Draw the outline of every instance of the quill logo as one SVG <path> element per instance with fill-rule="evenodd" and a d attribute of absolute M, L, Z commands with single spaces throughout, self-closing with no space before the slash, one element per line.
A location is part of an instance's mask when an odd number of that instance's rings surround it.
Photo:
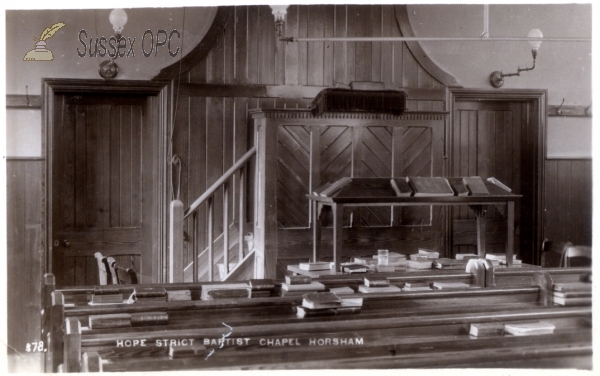
<path fill-rule="evenodd" d="M 43 31 L 39 39 L 34 37 L 33 39 L 37 41 L 35 44 L 35 48 L 31 50 L 24 56 L 23 61 L 50 61 L 54 60 L 53 52 L 46 48 L 46 41 L 50 38 L 60 29 L 65 26 L 65 23 L 59 22 L 47 28 Z"/>

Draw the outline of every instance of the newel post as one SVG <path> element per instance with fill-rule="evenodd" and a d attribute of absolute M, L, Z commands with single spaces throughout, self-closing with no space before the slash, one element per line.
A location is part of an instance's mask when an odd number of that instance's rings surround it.
<path fill-rule="evenodd" d="M 277 189 L 277 126 L 270 123 L 268 118 L 261 111 L 253 114 L 255 123 L 256 137 L 255 144 L 257 148 L 256 160 L 255 199 L 254 237 L 255 255 L 255 278 L 275 278 L 277 261 Z"/>
<path fill-rule="evenodd" d="M 178 200 L 173 200 L 170 205 L 169 244 L 169 283 L 184 282 L 184 251 L 183 247 L 184 237 L 183 223 L 184 219 L 184 207 L 182 202 Z"/>

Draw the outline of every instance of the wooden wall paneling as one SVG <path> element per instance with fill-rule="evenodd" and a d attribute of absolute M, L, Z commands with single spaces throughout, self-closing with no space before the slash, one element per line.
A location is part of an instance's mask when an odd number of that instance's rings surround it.
<path fill-rule="evenodd" d="M 97 168 L 99 156 L 98 153 L 100 146 L 98 143 L 101 131 L 98 129 L 101 125 L 98 121 L 98 108 L 95 106 L 84 106 L 85 110 L 85 122 L 84 129 L 86 141 L 84 146 L 85 154 L 83 156 L 85 163 L 85 171 L 77 173 L 84 173 L 86 186 L 85 191 L 86 197 L 85 214 L 85 227 L 98 228 L 97 215 L 99 200 L 98 200 L 100 192 L 97 185 L 100 181 L 104 180 L 103 171 Z M 85 260 L 76 260 L 76 267 L 85 269 Z M 127 161 L 131 164 L 131 158 Z M 129 153 L 132 150 L 128 148 Z"/>
<path fill-rule="evenodd" d="M 234 118 L 235 109 L 234 102 L 234 98 L 224 98 L 224 109 L 223 132 L 223 172 L 227 171 L 235 163 L 234 154 L 235 143 L 234 132 L 235 127 Z M 234 178 L 229 179 L 228 198 L 228 226 L 232 224 L 236 214 L 235 206 L 233 205 L 236 200 L 237 196 L 235 193 L 237 189 L 234 183 Z"/>
<path fill-rule="evenodd" d="M 224 102 L 223 98 L 207 98 L 207 185 L 208 188 L 221 177 L 224 171 L 223 169 L 224 131 L 223 117 L 224 111 Z M 223 229 L 222 221 L 223 193 L 220 188 L 214 195 L 214 230 L 213 239 L 216 239 Z"/>
<path fill-rule="evenodd" d="M 215 46 L 210 52 L 207 57 L 207 83 L 224 83 L 225 73 L 225 32 L 220 37 L 218 42 Z"/>
<path fill-rule="evenodd" d="M 284 228 L 297 227 L 308 227 L 309 213 L 309 207 L 308 200 L 305 195 L 310 191 L 310 128 L 303 126 L 278 126 L 278 134 L 277 155 L 278 160 L 277 169 L 277 183 L 278 217 L 279 226 Z"/>
<path fill-rule="evenodd" d="M 247 106 L 248 102 L 247 98 L 234 98 L 234 121 L 233 125 L 234 145 L 233 149 L 234 153 L 234 161 L 237 161 L 249 148 L 249 139 L 252 139 L 252 134 L 248 132 Z M 247 164 L 245 178 L 247 183 L 250 175 L 254 172 Z M 248 222 L 247 218 L 239 218 L 239 214 L 236 213 L 234 217 L 239 224 L 240 219 L 244 223 Z M 239 193 L 239 188 L 238 183 L 240 178 L 238 173 L 235 177 L 236 186 L 235 191 Z M 253 200 L 248 200 L 247 188 L 245 191 L 247 202 L 245 209 L 246 214 L 248 211 L 247 203 Z M 233 197 L 236 203 L 234 207 L 239 208 L 238 204 L 239 194 Z"/>
<path fill-rule="evenodd" d="M 150 128 L 142 121 L 142 106 L 131 106 L 131 153 L 132 165 L 131 180 L 132 184 L 131 201 L 131 227 L 142 227 L 142 165 L 142 136 L 145 130 Z"/>
<path fill-rule="evenodd" d="M 188 81 L 191 83 L 207 83 L 207 62 L 208 58 L 205 58 L 193 67 L 188 73 Z M 184 82 L 186 82 L 185 77 L 179 77 Z M 176 87 L 175 91 L 175 95 L 177 95 L 178 90 Z M 181 75 L 184 76 L 184 74 Z"/>
<path fill-rule="evenodd" d="M 346 56 L 347 74 L 347 84 L 357 80 L 356 77 L 356 42 L 347 42 L 347 52 Z M 356 36 L 357 30 L 356 20 L 356 16 L 359 12 L 359 6 L 348 4 L 346 10 L 346 37 L 352 37 Z"/>
<path fill-rule="evenodd" d="M 7 204 L 6 208 L 7 230 L 7 287 L 8 293 L 7 297 L 8 347 L 10 353 L 13 349 L 20 353 L 20 357 L 39 359 L 39 355 L 25 354 L 26 343 L 40 339 L 41 325 L 40 309 L 42 296 L 42 278 L 45 267 L 44 246 L 43 201 L 44 203 L 42 181 L 44 162 L 40 160 L 32 161 L 15 160 L 7 162 L 6 166 L 7 178 Z"/>
<path fill-rule="evenodd" d="M 236 36 L 236 27 L 235 23 L 236 17 L 235 9 L 228 14 L 227 25 L 224 31 L 224 35 L 222 36 L 224 48 L 224 60 L 223 65 L 224 69 L 223 82 L 229 84 L 233 83 L 235 78 L 235 68 L 236 60 L 235 62 Z"/>
<path fill-rule="evenodd" d="M 546 160 L 545 167 L 545 184 L 544 189 L 545 203 L 544 214 L 545 212 L 544 223 L 544 237 L 554 241 L 560 241 L 560 236 L 559 232 L 560 228 L 560 213 L 559 208 L 560 200 L 558 196 L 557 184 L 558 170 L 558 160 Z M 567 241 L 566 239 L 562 241 Z"/>
<path fill-rule="evenodd" d="M 376 82 L 382 82 L 382 42 L 374 42 L 370 45 L 372 45 L 371 80 L 371 81 Z M 370 33 L 372 37 L 381 37 L 383 32 L 382 17 L 382 5 L 373 5 L 371 8 L 370 22 L 371 28 L 371 33 Z"/>
<path fill-rule="evenodd" d="M 53 217 L 53 222 L 55 226 L 63 226 L 75 228 L 75 201 L 69 198 L 75 197 L 76 180 L 74 166 L 76 162 L 76 158 L 74 148 L 64 148 L 53 153 L 59 164 L 66 166 L 64 173 L 60 178 L 59 181 L 55 183 L 54 187 L 65 193 L 59 196 L 60 201 L 59 205 L 65 209 L 61 213 L 56 213 Z M 56 111 L 55 117 L 60 117 L 59 121 L 61 125 L 68 124 L 73 124 L 76 120 L 76 105 L 65 103 L 65 95 L 60 95 L 55 98 L 55 108 L 65 108 L 65 111 Z M 74 145 L 76 140 L 75 127 L 61 126 L 55 129 L 55 135 L 62 138 L 68 145 Z"/>
<path fill-rule="evenodd" d="M 404 42 L 403 46 L 402 59 L 402 87 L 419 87 L 419 80 L 418 73 L 419 67 L 417 62 L 414 58 L 412 54 L 406 44 Z M 410 107 L 416 110 L 418 108 Z"/>
<path fill-rule="evenodd" d="M 358 81 L 371 81 L 371 74 L 372 76 L 371 68 L 373 64 L 372 57 L 372 42 L 356 42 L 355 57 L 355 79 Z M 354 21 L 356 36 L 361 37 L 368 37 L 371 33 L 371 14 L 372 6 L 368 5 L 358 6 Z"/>
<path fill-rule="evenodd" d="M 258 62 L 258 82 L 260 83 L 275 84 L 275 50 L 279 42 L 276 42 L 276 34 L 274 28 L 274 20 L 270 7 L 265 5 L 263 6 L 259 6 L 259 20 L 259 34 L 257 34 L 259 51 Z"/>
<path fill-rule="evenodd" d="M 235 31 L 235 48 L 234 52 L 235 56 L 234 67 L 234 83 L 243 84 L 248 82 L 248 40 L 249 36 L 248 29 L 248 16 L 249 12 L 247 6 L 237 6 L 235 9 L 235 24 L 232 25 Z"/>
<path fill-rule="evenodd" d="M 259 38 L 257 37 L 259 34 L 259 7 L 255 6 L 248 6 L 248 16 L 247 43 L 246 47 L 247 57 L 247 82 L 252 84 L 259 83 L 259 66 L 260 62 L 259 57 Z"/>
<path fill-rule="evenodd" d="M 346 63 L 348 58 L 348 43 L 344 42 L 333 42 L 334 55 L 334 59 L 333 63 L 334 67 L 334 84 L 338 82 L 343 83 L 349 83 L 348 76 L 348 67 Z M 335 5 L 334 26 L 334 37 L 343 37 L 347 36 L 347 5 Z"/>
<path fill-rule="evenodd" d="M 292 44 L 287 44 L 285 48 L 285 85 L 298 85 L 299 53 L 299 47 L 297 42 Z M 299 23 L 300 5 L 289 5 L 287 12 L 287 16 L 284 28 L 285 36 L 294 36 L 298 35 L 299 29 Z"/>
<path fill-rule="evenodd" d="M 334 42 L 328 41 L 324 43 L 323 84 L 325 86 L 334 86 L 335 82 L 334 77 L 335 62 L 334 49 Z M 323 8 L 324 30 L 324 37 L 334 37 L 335 29 L 335 5 L 324 5 Z"/>
<path fill-rule="evenodd" d="M 379 126 L 364 126 L 362 130 L 361 145 L 361 149 L 362 153 L 360 163 L 361 176 L 366 177 L 388 177 L 392 175 L 392 150 L 393 146 L 392 135 L 392 128 Z M 383 207 L 376 206 L 361 208 L 361 226 L 391 226 L 391 207 Z"/>
<path fill-rule="evenodd" d="M 109 189 L 110 222 L 110 227 L 120 227 L 120 183 L 121 149 L 120 118 L 121 106 L 110 106 L 110 134 L 109 159 L 110 185 Z"/>
<path fill-rule="evenodd" d="M 326 69 L 324 59 L 324 42 L 309 42 L 308 47 L 307 84 L 310 85 L 324 86 L 324 69 Z M 314 5 L 308 8 L 308 14 L 307 33 L 308 37 L 324 37 L 325 21 L 324 16 L 325 6 L 323 5 Z"/>
<path fill-rule="evenodd" d="M 75 256 L 74 258 L 73 256 L 75 266 L 74 270 L 75 280 L 75 285 L 80 285 L 78 286 L 86 285 L 87 282 L 86 275 L 87 268 L 86 263 L 86 256 Z"/>
<path fill-rule="evenodd" d="M 189 97 L 189 153 L 187 165 L 188 177 L 187 190 L 188 204 L 198 198 L 208 188 L 207 183 L 207 139 L 206 118 L 207 114 L 206 105 L 207 99 L 204 97 Z M 197 250 L 198 254 L 206 248 L 207 244 L 207 229 L 206 222 L 207 214 L 206 209 L 207 203 L 202 203 L 198 210 L 197 215 L 200 219 L 197 223 L 197 228 L 193 229 L 193 222 L 191 219 L 187 220 L 186 230 L 188 241 L 184 243 L 187 253 L 185 260 L 187 264 L 192 263 L 194 251 L 192 247 L 192 241 L 196 240 Z M 192 239 L 195 233 L 198 238 Z"/>
<path fill-rule="evenodd" d="M 110 169 L 110 137 L 111 105 L 103 105 L 99 107 L 98 116 L 98 124 L 102 126 L 98 133 L 97 152 L 96 164 L 97 162 L 97 171 L 101 172 L 102 174 L 96 187 L 98 196 L 98 202 L 96 210 L 97 222 L 99 227 L 104 228 L 110 227 L 110 184 L 111 180 Z M 136 133 L 137 141 L 140 141 L 141 133 Z M 141 191 L 141 185 L 138 190 L 135 194 Z M 137 145 L 138 153 L 141 146 Z M 138 155 L 138 161 L 140 160 Z"/>
<path fill-rule="evenodd" d="M 396 43 L 398 42 L 380 42 L 381 64 L 381 68 L 380 81 L 384 82 L 386 88 L 395 87 L 394 80 L 394 67 L 395 63 L 394 58 Z M 395 31 L 398 29 L 395 22 L 393 6 L 385 4 L 381 6 L 381 36 L 389 37 L 393 36 Z"/>
<path fill-rule="evenodd" d="M 573 191 L 572 189 L 573 214 L 572 218 L 573 238 L 572 243 L 580 245 L 592 245 L 592 213 L 592 160 L 572 160 L 571 164 Z"/>
<path fill-rule="evenodd" d="M 297 42 L 296 44 L 298 60 L 297 69 L 297 85 L 307 85 L 308 81 L 308 73 L 307 69 L 309 61 L 308 60 L 308 53 L 309 43 L 305 42 Z M 308 31 L 309 6 L 303 5 L 298 6 L 298 16 L 297 33 L 298 37 L 308 37 Z"/>

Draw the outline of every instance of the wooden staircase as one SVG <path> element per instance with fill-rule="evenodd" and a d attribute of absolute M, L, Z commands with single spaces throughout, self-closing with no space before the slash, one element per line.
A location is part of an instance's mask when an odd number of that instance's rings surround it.
<path fill-rule="evenodd" d="M 238 225 L 232 224 L 229 228 L 229 237 L 230 271 L 226 274 L 220 271 L 224 263 L 223 233 L 215 239 L 213 248 L 214 254 L 214 261 L 219 267 L 213 269 L 213 281 L 223 281 L 246 280 L 253 277 L 254 267 L 254 250 L 248 250 L 248 245 L 244 241 L 243 248 L 243 252 L 244 256 L 241 263 L 239 261 L 239 238 L 240 240 Z M 205 248 L 198 256 L 198 277 L 197 281 L 209 281 L 208 248 Z M 184 282 L 193 282 L 193 263 L 191 263 L 184 268 Z M 243 228 L 252 229 L 252 224 L 248 224 Z"/>

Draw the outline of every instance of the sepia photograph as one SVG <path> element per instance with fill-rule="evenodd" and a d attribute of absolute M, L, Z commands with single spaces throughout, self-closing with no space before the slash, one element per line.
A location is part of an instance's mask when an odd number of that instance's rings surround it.
<path fill-rule="evenodd" d="M 532 373 L 589 374 L 593 371 L 592 238 L 593 230 L 592 3 L 393 3 L 389 2 L 259 3 L 173 2 L 7 3 L 4 18 L 5 107 L 2 200 L 5 326 L 2 362 L 9 373 L 316 370 L 339 372 L 374 369 L 396 373 L 443 369 L 511 375 Z"/>

